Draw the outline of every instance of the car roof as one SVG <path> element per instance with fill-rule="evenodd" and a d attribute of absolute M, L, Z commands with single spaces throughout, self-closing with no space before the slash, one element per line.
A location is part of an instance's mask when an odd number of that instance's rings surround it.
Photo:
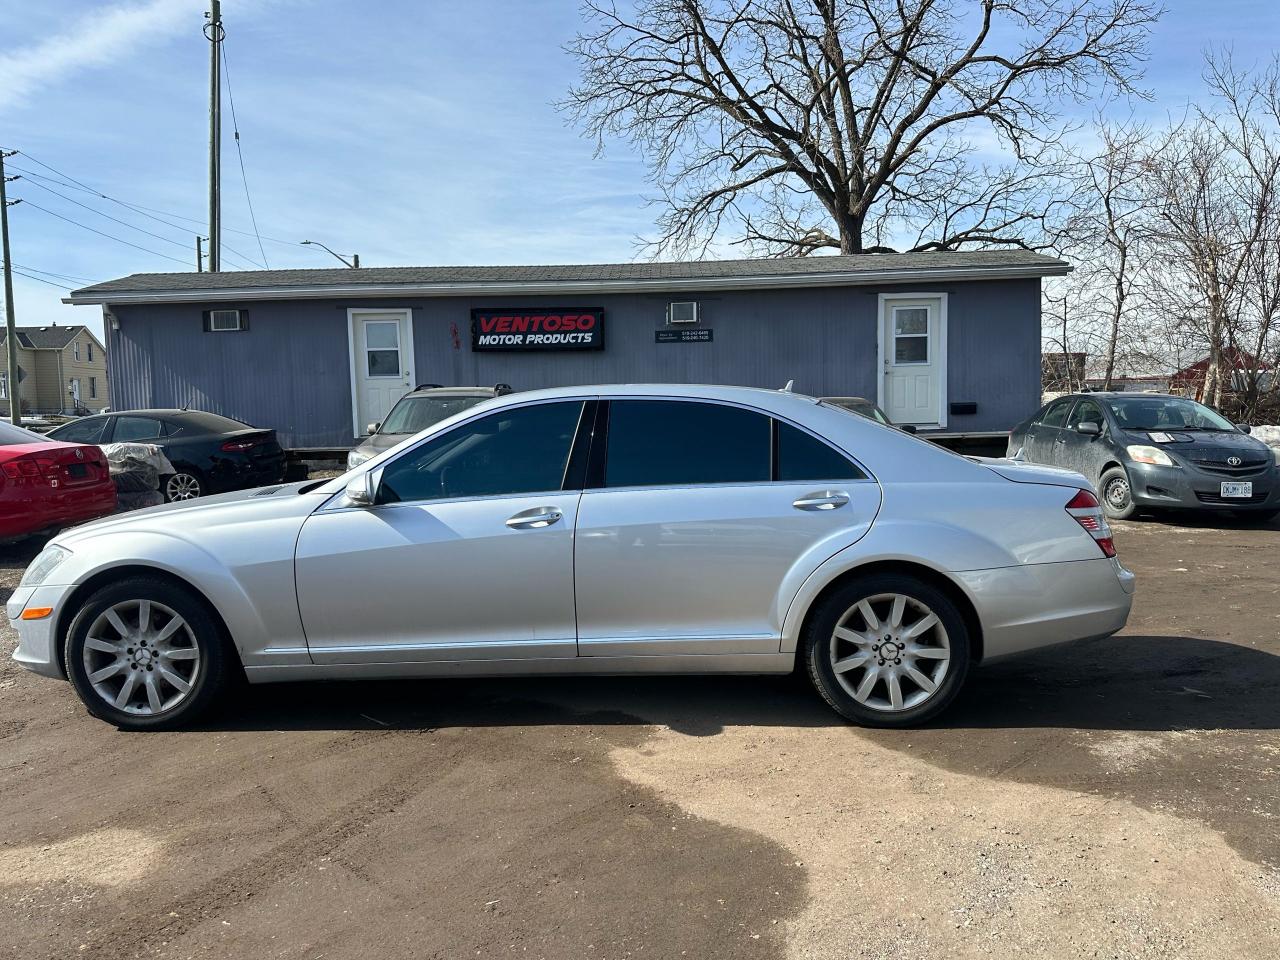
<path fill-rule="evenodd" d="M 547 399 L 593 397 L 616 398 L 671 398 L 713 400 L 732 402 L 780 413 L 796 409 L 800 405 L 813 406 L 819 404 L 817 398 L 803 394 L 775 389 L 739 386 L 686 384 L 641 383 L 637 384 L 608 384 L 571 386 L 534 390 L 502 395 L 486 402 L 486 409 L 496 409 L 504 405 Z"/>
<path fill-rule="evenodd" d="M 498 395 L 497 387 L 465 386 L 456 386 L 452 387 L 418 387 L 404 395 L 410 397 L 438 396 L 443 397 L 470 397 L 477 396 L 487 398 Z"/>

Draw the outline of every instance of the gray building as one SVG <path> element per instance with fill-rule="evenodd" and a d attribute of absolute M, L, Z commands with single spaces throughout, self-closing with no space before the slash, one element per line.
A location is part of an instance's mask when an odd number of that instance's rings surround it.
<path fill-rule="evenodd" d="M 797 391 L 817 395 L 860 395 L 877 400 L 893 419 L 929 431 L 971 433 L 1006 430 L 1040 404 L 1040 279 L 1070 270 L 1061 261 L 1021 250 L 616 265 L 377 268 L 134 275 L 76 290 L 66 302 L 103 305 L 112 399 L 116 409 L 189 405 L 278 430 L 284 443 L 295 448 L 347 447 L 413 385 L 512 385 L 516 390 L 585 383 L 692 382 L 779 387 L 793 379 Z"/>

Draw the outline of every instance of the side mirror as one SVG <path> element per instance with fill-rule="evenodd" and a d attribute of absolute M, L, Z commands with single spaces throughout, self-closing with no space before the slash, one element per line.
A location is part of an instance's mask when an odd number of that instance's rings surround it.
<path fill-rule="evenodd" d="M 1101 424 L 1093 421 L 1083 421 L 1078 423 L 1076 428 L 1078 433 L 1089 436 L 1100 436 L 1102 432 Z"/>
<path fill-rule="evenodd" d="M 365 472 L 349 482 L 345 489 L 345 497 L 349 505 L 357 507 L 370 507 L 374 505 L 376 492 L 372 472 Z"/>
<path fill-rule="evenodd" d="M 1251 426 L 1247 424 L 1240 423 L 1235 425 L 1240 431 L 1246 434 L 1251 434 Z"/>
<path fill-rule="evenodd" d="M 368 435 L 374 435 L 380 427 L 380 422 L 370 422 L 366 427 Z"/>
<path fill-rule="evenodd" d="M 904 424 L 900 425 L 899 429 L 906 433 L 915 435 L 917 432 L 917 427 L 913 424 Z"/>

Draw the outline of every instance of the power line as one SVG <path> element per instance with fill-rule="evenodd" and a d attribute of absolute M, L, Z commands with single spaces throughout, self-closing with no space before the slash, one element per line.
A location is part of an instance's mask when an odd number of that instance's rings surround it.
<path fill-rule="evenodd" d="M 83 209 L 116 223 L 123 225 L 131 229 L 187 250 L 189 244 L 180 242 L 134 225 L 120 219 L 101 212 L 90 206 L 32 180 L 31 184 Z"/>
<path fill-rule="evenodd" d="M 15 266 L 11 267 L 13 273 L 31 280 L 39 282 L 64 290 L 71 290 L 72 287 L 59 283 L 54 282 L 25 272 L 19 269 Z"/>
<path fill-rule="evenodd" d="M 147 212 L 145 208 L 115 198 L 74 182 L 69 182 L 40 174 L 23 168 L 10 165 L 12 169 L 18 170 L 30 184 L 44 189 L 80 206 L 84 205 L 51 189 L 38 181 L 47 181 L 55 183 L 67 189 L 76 190 L 114 203 L 150 219 L 193 236 L 198 235 L 191 228 L 183 224 L 173 222 Z M 263 266 L 238 250 L 224 245 L 224 249 L 235 255 L 238 259 L 251 266 L 257 268 Z M 179 219 L 189 219 L 193 222 L 200 223 L 194 218 L 186 218 L 176 214 L 168 214 Z M 108 216 L 91 207 L 85 207 L 100 215 Z M 168 242 L 177 243 L 170 238 L 160 237 Z M 124 223 L 134 229 L 140 229 L 130 224 Z M 36 159 L 24 154 L 30 160 Z M 187 244 L 177 244 L 185 247 Z"/>
<path fill-rule="evenodd" d="M 246 199 L 247 205 L 264 266 L 269 269 L 269 265 L 258 229 L 254 210 L 246 177 L 240 137 L 226 55 L 224 39 L 220 46 L 223 65 L 223 69 L 233 124 L 233 132 Z"/>
<path fill-rule="evenodd" d="M 29 200 L 24 200 L 25 205 L 41 211 L 54 217 L 80 227 L 98 235 L 116 241 L 144 252 L 180 263 L 185 266 L 189 264 L 185 261 L 164 253 L 150 249 L 96 229 L 43 207 Z"/>
<path fill-rule="evenodd" d="M 72 281 L 78 281 L 88 283 L 94 283 L 95 281 L 89 278 L 70 275 L 37 269 L 25 264 L 15 263 L 11 264 L 15 268 L 20 268 L 30 272 Z"/>
<path fill-rule="evenodd" d="M 174 224 L 157 216 L 159 214 L 176 219 L 203 225 L 204 220 L 165 210 L 125 201 L 105 193 L 44 162 L 24 151 L 18 151 L 19 155 L 56 175 L 58 179 L 51 178 L 22 168 L 12 167 L 30 176 L 53 181 L 66 188 L 77 189 L 131 210 L 141 215 L 175 228 L 190 231 L 190 229 L 179 224 Z M 230 232 L 291 246 L 299 246 L 299 241 L 291 241 L 223 227 L 224 232 Z M 224 249 L 230 250 L 242 259 L 254 265 L 259 266 L 252 258 L 223 244 Z"/>

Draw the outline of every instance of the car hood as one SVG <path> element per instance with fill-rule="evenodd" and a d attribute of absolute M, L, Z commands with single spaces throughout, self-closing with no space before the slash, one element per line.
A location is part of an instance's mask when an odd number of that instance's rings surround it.
<path fill-rule="evenodd" d="M 410 438 L 414 434 L 377 434 L 367 438 L 354 449 L 358 452 L 372 456 L 391 448 Z"/>
<path fill-rule="evenodd" d="M 225 522 L 243 522 L 261 518 L 294 514 L 304 516 L 314 511 L 329 495 L 317 492 L 304 494 L 299 491 L 316 481 L 299 482 L 239 491 L 163 505 L 111 516 L 71 528 L 55 538 L 52 543 L 73 548 L 76 542 L 104 534 L 142 530 L 188 531 Z"/>
<path fill-rule="evenodd" d="M 1093 486 L 1083 475 L 1070 470 L 1005 458 L 970 457 L 970 459 L 987 467 L 1002 477 L 1013 482 L 1024 483 L 1044 484 L 1093 490 Z"/>
<path fill-rule="evenodd" d="M 1186 459 L 1223 463 L 1231 456 L 1238 456 L 1247 463 L 1271 459 L 1273 455 L 1270 446 L 1246 434 L 1167 430 L 1162 435 L 1169 437 L 1169 441 L 1153 439 L 1152 434 L 1161 438 L 1161 431 L 1129 431 L 1122 432 L 1127 443 L 1156 445 Z"/>

